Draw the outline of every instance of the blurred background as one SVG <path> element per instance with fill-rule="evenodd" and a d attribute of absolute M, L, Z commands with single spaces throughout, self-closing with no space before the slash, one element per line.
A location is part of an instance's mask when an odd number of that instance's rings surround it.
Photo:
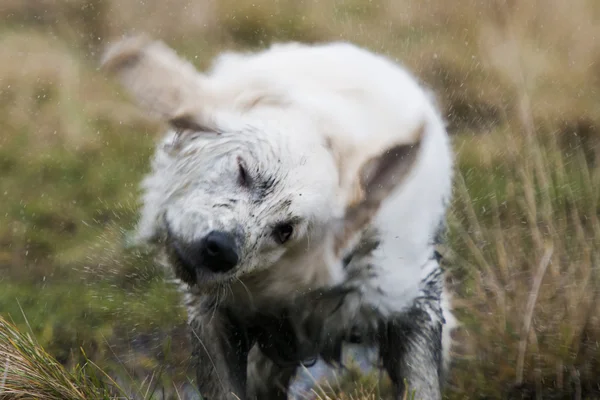
<path fill-rule="evenodd" d="M 147 0 L 0 0 L 0 314 L 30 332 L 58 361 L 69 367 L 82 361 L 82 351 L 99 365 L 130 383 L 152 377 L 166 397 L 182 393 L 194 374 L 188 369 L 189 349 L 184 316 L 176 291 L 143 251 L 128 247 L 127 236 L 134 225 L 138 206 L 138 184 L 149 165 L 149 158 L 163 128 L 136 109 L 115 83 L 98 70 L 99 55 L 106 44 L 128 32 L 145 32 L 164 41 L 200 68 L 206 67 L 214 55 L 226 49 L 257 49 L 284 40 L 312 42 L 347 39 L 405 64 L 436 96 L 451 133 L 457 160 L 455 195 L 449 218 L 448 243 L 441 250 L 455 296 L 454 307 L 463 328 L 455 335 L 454 360 L 446 392 L 447 399 L 600 398 L 600 168 L 600 1 L 592 0 Z M 332 389 L 347 393 L 336 398 L 374 399 L 381 393 L 372 379 L 355 374 Z M 356 398 L 354 385 L 363 387 Z"/>

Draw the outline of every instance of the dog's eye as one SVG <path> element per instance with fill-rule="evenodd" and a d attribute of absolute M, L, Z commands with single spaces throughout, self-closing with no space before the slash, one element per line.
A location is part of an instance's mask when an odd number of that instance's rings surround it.
<path fill-rule="evenodd" d="M 279 244 L 283 244 L 289 240 L 293 233 L 294 229 L 293 225 L 289 223 L 283 223 L 276 226 L 273 230 L 273 237 Z"/>
<path fill-rule="evenodd" d="M 246 187 L 250 186 L 250 178 L 246 169 L 244 162 L 241 158 L 237 158 L 238 168 L 238 181 L 241 186 Z"/>

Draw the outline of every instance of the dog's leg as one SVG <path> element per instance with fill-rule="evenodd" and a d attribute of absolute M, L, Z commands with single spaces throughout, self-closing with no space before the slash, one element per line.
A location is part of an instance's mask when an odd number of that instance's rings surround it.
<path fill-rule="evenodd" d="M 380 346 L 383 363 L 396 388 L 396 398 L 402 399 L 407 391 L 409 399 L 415 392 L 415 399 L 424 400 L 434 400 L 441 399 L 441 386 L 440 377 L 442 361 L 442 342 L 441 338 L 442 324 L 432 320 L 428 312 L 415 306 L 415 308 L 401 317 L 395 318 L 382 324 L 382 328 Z"/>
<path fill-rule="evenodd" d="M 404 398 L 404 392 L 408 391 L 409 398 L 414 391 L 415 399 L 432 400 L 441 399 L 442 373 L 443 366 L 442 331 L 445 321 L 441 303 L 443 273 L 438 265 L 421 283 L 420 295 L 409 310 L 388 318 L 380 325 L 380 345 L 382 360 L 385 367 L 396 387 L 398 399 Z"/>
<path fill-rule="evenodd" d="M 442 317 L 439 298 L 424 297 L 417 299 L 410 309 L 404 310 L 385 319 L 369 306 L 361 306 L 361 294 L 355 290 L 345 293 L 336 290 L 311 300 L 310 314 L 302 317 L 307 336 L 319 344 L 322 358 L 339 361 L 340 340 L 351 340 L 353 329 L 357 329 L 358 337 L 365 343 L 370 343 L 373 334 L 380 347 L 380 352 L 384 366 L 395 385 L 397 399 L 403 399 L 405 390 L 409 393 L 415 392 L 415 400 L 441 400 L 442 346 L 442 329 L 444 321 Z M 375 322 L 379 320 L 379 328 L 372 327 Z"/>
<path fill-rule="evenodd" d="M 403 399 L 405 389 L 415 393 L 415 399 L 432 400 L 441 399 L 442 369 L 443 363 L 442 332 L 445 322 L 445 317 L 441 302 L 443 273 L 435 259 L 431 259 L 427 269 L 431 271 L 420 283 L 419 294 L 408 308 L 402 308 L 395 311 L 380 312 L 376 306 L 378 297 L 371 296 L 368 302 L 365 296 L 365 284 L 362 289 L 355 287 L 337 287 L 311 293 L 304 297 L 296 312 L 292 313 L 299 321 L 307 338 L 319 344 L 321 355 L 334 361 L 339 358 L 339 340 L 346 341 L 351 339 L 353 329 L 357 329 L 358 337 L 367 344 L 373 339 L 379 343 L 383 363 L 397 390 L 397 398 Z"/>
<path fill-rule="evenodd" d="M 254 346 L 250 352 L 248 360 L 248 400 L 287 400 L 288 396 L 288 390 L 291 380 L 298 368 L 294 365 L 279 366 L 260 351 L 259 346 Z"/>
<path fill-rule="evenodd" d="M 248 337 L 245 330 L 223 311 L 217 310 L 213 313 L 208 312 L 204 314 L 198 315 L 191 319 L 190 323 L 192 338 L 193 354 L 192 358 L 194 362 L 197 375 L 197 383 L 200 393 L 205 400 L 246 400 L 246 382 L 248 353 L 252 342 Z"/>

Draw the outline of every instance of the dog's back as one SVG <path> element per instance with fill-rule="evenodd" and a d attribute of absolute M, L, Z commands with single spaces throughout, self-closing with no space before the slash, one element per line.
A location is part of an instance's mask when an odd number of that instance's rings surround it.
<path fill-rule="evenodd" d="M 363 145 L 368 142 L 385 140 L 385 135 L 393 136 L 393 140 L 398 141 L 399 135 L 411 133 L 427 113 L 432 112 L 430 100 L 411 75 L 404 69 L 386 58 L 345 42 L 336 42 L 327 44 L 311 45 L 295 43 L 273 45 L 268 49 L 255 53 L 226 53 L 217 58 L 208 75 L 226 87 L 238 86 L 240 91 L 247 91 L 252 81 L 264 85 L 265 90 L 283 90 L 300 103 L 332 102 L 338 102 L 337 111 L 344 113 L 343 117 L 370 129 L 356 129 L 343 135 L 353 134 Z M 330 108 L 329 113 L 335 113 L 337 108 Z M 390 130 L 394 125 L 398 129 Z"/>

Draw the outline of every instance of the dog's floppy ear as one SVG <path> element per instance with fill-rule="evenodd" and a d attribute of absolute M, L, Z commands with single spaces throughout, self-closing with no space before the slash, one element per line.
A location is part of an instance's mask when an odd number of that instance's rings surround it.
<path fill-rule="evenodd" d="M 369 159 L 360 166 L 355 191 L 359 193 L 354 202 L 348 206 L 335 242 L 335 251 L 338 256 L 350 243 L 356 234 L 366 227 L 377 212 L 383 201 L 400 185 L 404 182 L 414 166 L 421 144 L 425 127 L 422 123 L 415 132 L 414 139 L 411 143 L 393 144 Z"/>
<path fill-rule="evenodd" d="M 183 60 L 170 48 L 160 41 L 155 41 L 144 35 L 138 35 L 125 38 L 109 46 L 103 56 L 101 63 L 102 68 L 119 79 L 121 83 L 145 110 L 168 122 L 175 128 L 179 130 L 201 130 L 203 126 L 201 114 L 201 106 L 211 99 L 206 80 L 191 64 Z"/>

